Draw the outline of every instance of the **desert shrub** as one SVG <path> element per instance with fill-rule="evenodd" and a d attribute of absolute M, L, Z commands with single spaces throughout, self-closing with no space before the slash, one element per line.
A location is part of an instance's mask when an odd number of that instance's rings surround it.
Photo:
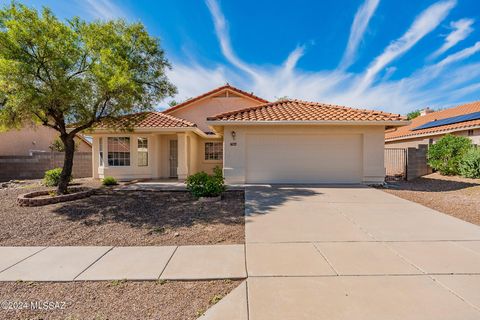
<path fill-rule="evenodd" d="M 58 186 L 58 185 L 60 181 L 60 176 L 62 172 L 62 168 L 55 168 L 45 172 L 44 179 L 44 184 L 49 187 Z M 71 175 L 69 181 L 72 181 L 73 177 Z"/>
<path fill-rule="evenodd" d="M 188 176 L 186 180 L 187 190 L 194 196 L 198 198 L 201 197 L 215 197 L 221 195 L 226 189 L 224 182 L 224 178 L 222 174 L 222 170 L 218 167 L 214 167 L 214 172 L 211 176 L 205 172 L 199 172 L 195 174 Z"/>
<path fill-rule="evenodd" d="M 459 170 L 461 175 L 468 178 L 480 178 L 480 147 L 473 147 L 465 153 L 460 161 L 459 166 Z"/>
<path fill-rule="evenodd" d="M 428 164 L 443 175 L 455 175 L 459 174 L 459 163 L 465 153 L 472 147 L 472 143 L 469 138 L 447 134 L 434 144 L 429 147 L 428 154 Z"/>
<path fill-rule="evenodd" d="M 105 186 L 111 186 L 116 185 L 118 184 L 117 180 L 113 177 L 109 176 L 103 178 L 102 183 Z"/>

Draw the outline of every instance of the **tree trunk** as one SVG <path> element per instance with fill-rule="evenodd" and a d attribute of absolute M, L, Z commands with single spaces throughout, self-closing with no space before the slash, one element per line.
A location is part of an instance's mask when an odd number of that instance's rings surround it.
<path fill-rule="evenodd" d="M 70 181 L 70 178 L 72 174 L 73 164 L 73 160 L 75 149 L 74 136 L 71 136 L 68 134 L 62 135 L 60 137 L 64 145 L 65 153 L 64 158 L 64 162 L 62 172 L 60 177 L 60 181 L 57 188 L 57 194 L 66 194 L 68 185 Z"/>

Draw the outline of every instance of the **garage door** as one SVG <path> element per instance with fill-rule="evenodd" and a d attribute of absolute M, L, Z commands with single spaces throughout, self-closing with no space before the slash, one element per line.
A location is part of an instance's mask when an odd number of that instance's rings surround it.
<path fill-rule="evenodd" d="M 253 134 L 247 135 L 246 148 L 246 183 L 361 183 L 363 176 L 363 164 L 362 139 L 362 135 L 346 134 L 327 135 L 323 134 L 293 135 Z"/>

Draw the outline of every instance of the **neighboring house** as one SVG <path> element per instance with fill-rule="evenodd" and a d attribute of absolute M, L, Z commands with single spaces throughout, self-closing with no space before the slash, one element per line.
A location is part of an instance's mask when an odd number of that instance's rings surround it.
<path fill-rule="evenodd" d="M 120 117 L 116 121 L 137 121 L 132 131 L 116 131 L 112 122 L 106 122 L 96 127 L 91 134 L 93 138 L 93 170 L 95 178 L 113 176 L 119 179 L 152 178 L 173 178 L 184 179 L 189 175 L 202 170 L 210 172 L 216 166 L 222 166 L 227 183 L 380 183 L 384 181 L 384 130 L 410 123 L 399 115 L 376 111 L 362 110 L 332 105 L 292 100 L 284 100 L 272 103 L 231 86 L 226 85 L 161 112 L 150 112 Z"/>
<path fill-rule="evenodd" d="M 28 126 L 28 125 L 18 130 L 14 129 L 0 133 L 0 156 L 24 156 L 29 155 L 33 152 L 50 152 L 50 146 L 54 140 L 58 138 L 59 134 L 54 129 L 43 126 Z M 77 136 L 76 141 L 78 147 L 77 152 L 91 152 L 91 143 L 81 136 Z"/>
<path fill-rule="evenodd" d="M 402 127 L 393 128 L 385 133 L 385 139 L 386 147 L 391 148 L 399 147 L 397 148 L 416 147 L 421 144 L 430 144 L 434 143 L 446 134 L 449 133 L 456 135 L 470 137 L 475 144 L 480 145 L 480 101 L 478 101 L 435 112 L 427 108 L 423 110 L 420 116 L 413 119 L 410 125 Z"/>

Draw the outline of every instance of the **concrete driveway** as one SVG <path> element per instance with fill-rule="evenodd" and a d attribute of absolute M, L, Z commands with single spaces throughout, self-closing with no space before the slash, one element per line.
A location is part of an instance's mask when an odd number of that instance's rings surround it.
<path fill-rule="evenodd" d="M 403 319 L 480 319 L 480 227 L 468 223 L 372 188 L 360 186 L 340 187 L 277 186 L 273 187 L 247 187 L 246 196 L 246 243 L 247 283 L 221 302 L 218 309 L 222 311 L 220 318 L 260 320 L 281 319 L 304 320 Z M 207 318 L 216 319 L 213 308 Z M 236 311 L 227 316 L 229 307 Z"/>

